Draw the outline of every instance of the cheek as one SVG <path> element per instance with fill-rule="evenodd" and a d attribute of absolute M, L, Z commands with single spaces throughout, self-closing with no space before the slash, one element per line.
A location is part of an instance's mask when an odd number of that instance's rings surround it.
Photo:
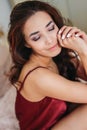
<path fill-rule="evenodd" d="M 57 34 L 59 29 L 57 28 L 53 31 L 52 36 L 54 39 L 57 39 Z"/>
<path fill-rule="evenodd" d="M 55 24 L 55 27 L 54 31 L 53 31 L 56 36 L 57 34 L 59 30 L 59 29 Z"/>
<path fill-rule="evenodd" d="M 44 42 L 40 43 L 40 44 L 37 48 L 38 51 L 40 51 L 44 50 L 45 46 L 45 43 Z"/>
<path fill-rule="evenodd" d="M 55 29 L 56 36 L 59 30 L 59 28 L 57 26 Z"/>
<path fill-rule="evenodd" d="M 32 47 L 33 50 L 37 52 L 43 50 L 44 46 L 44 44 L 40 42 L 40 45 L 39 43 L 33 46 Z"/>

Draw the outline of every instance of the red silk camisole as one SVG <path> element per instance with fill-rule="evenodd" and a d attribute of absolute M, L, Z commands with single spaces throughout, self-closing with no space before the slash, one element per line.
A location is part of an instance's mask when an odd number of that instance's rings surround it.
<path fill-rule="evenodd" d="M 17 119 L 19 120 L 19 125 L 21 130 L 50 130 L 50 129 L 54 124 L 58 122 L 58 121 L 61 117 L 66 112 L 67 106 L 65 102 L 61 100 L 56 99 L 54 98 L 46 97 L 40 101 L 36 102 L 32 102 L 24 98 L 20 93 L 20 91 L 17 91 L 17 95 L 16 100 L 15 107 Z M 24 85 L 24 82 L 28 75 L 34 70 L 40 67 L 37 67 L 35 68 L 29 72 L 28 73 L 25 77 L 24 81 L 23 82 Z"/>

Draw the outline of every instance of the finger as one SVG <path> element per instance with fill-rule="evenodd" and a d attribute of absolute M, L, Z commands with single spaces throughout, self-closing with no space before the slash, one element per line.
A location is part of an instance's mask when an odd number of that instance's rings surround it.
<path fill-rule="evenodd" d="M 67 48 L 72 49 L 72 45 L 73 47 L 75 42 L 76 37 L 73 37 L 73 36 L 69 38 L 64 38 L 66 39 L 62 40 L 63 47 Z"/>
<path fill-rule="evenodd" d="M 61 35 L 62 39 L 66 38 L 65 37 L 65 35 L 63 35 L 63 34 L 68 27 L 67 26 L 63 26 L 59 31 L 58 34 Z"/>
<path fill-rule="evenodd" d="M 79 37 L 82 39 L 87 43 L 87 34 L 83 31 L 81 31 L 74 36 Z"/>
<path fill-rule="evenodd" d="M 78 37 L 82 37 L 86 36 L 86 33 L 82 31 L 79 32 L 74 36 Z"/>
<path fill-rule="evenodd" d="M 68 37 L 72 36 L 72 33 L 69 32 L 72 30 L 72 27 L 65 27 L 67 28 L 63 31 L 62 36 L 62 40 Z"/>
<path fill-rule="evenodd" d="M 68 39 L 65 38 L 62 42 L 63 46 L 63 47 L 67 48 L 68 43 L 69 45 Z"/>
<path fill-rule="evenodd" d="M 69 45 L 68 38 L 66 38 L 62 40 L 61 36 L 59 34 L 58 36 L 59 44 L 63 47 L 67 48 L 68 43 Z"/>
<path fill-rule="evenodd" d="M 58 34 L 62 34 L 62 33 L 66 28 L 68 26 L 64 26 L 59 30 Z"/>
<path fill-rule="evenodd" d="M 72 28 L 69 32 L 67 36 L 67 37 L 74 36 L 78 33 L 82 32 L 81 31 L 81 30 L 75 27 L 72 27 Z"/>
<path fill-rule="evenodd" d="M 76 30 L 72 27 L 68 26 L 64 26 L 59 30 L 59 34 L 62 36 L 62 40 L 67 37 L 68 37 L 72 36 L 73 32 L 76 32 L 71 30 Z M 70 32 L 71 32 L 71 33 L 70 34 Z"/>

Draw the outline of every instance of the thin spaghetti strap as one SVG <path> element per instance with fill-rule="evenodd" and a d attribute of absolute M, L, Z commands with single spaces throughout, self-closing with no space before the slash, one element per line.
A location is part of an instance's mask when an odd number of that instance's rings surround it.
<path fill-rule="evenodd" d="M 24 78 L 22 83 L 21 84 L 20 89 L 18 91 L 20 92 L 23 87 L 25 81 L 27 77 L 30 73 L 38 68 L 44 68 L 49 69 L 47 68 L 42 66 L 38 66 L 28 72 Z"/>

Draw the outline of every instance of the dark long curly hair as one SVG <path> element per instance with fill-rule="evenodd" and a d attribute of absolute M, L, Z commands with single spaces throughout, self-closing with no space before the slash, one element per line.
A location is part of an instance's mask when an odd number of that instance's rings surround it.
<path fill-rule="evenodd" d="M 29 59 L 30 56 L 32 52 L 32 49 L 25 46 L 26 42 L 23 33 L 23 27 L 28 18 L 35 14 L 36 12 L 40 11 L 44 11 L 48 13 L 54 21 L 56 25 L 57 25 L 59 29 L 64 25 L 63 19 L 59 11 L 55 9 L 55 8 L 51 6 L 47 3 L 39 1 L 26 1 L 18 4 L 14 7 L 10 16 L 10 28 L 8 34 L 8 38 L 10 50 L 13 62 L 13 65 L 10 71 L 10 75 L 9 78 L 12 84 L 15 84 L 18 80 L 21 70 L 23 66 Z M 65 77 L 71 80 L 75 80 L 76 74 L 76 69 L 74 65 L 71 61 L 72 56 L 71 56 L 69 52 L 71 51 L 71 50 L 63 48 L 62 49 L 61 53 L 57 56 L 53 58 L 54 62 L 57 64 L 60 74 Z"/>

